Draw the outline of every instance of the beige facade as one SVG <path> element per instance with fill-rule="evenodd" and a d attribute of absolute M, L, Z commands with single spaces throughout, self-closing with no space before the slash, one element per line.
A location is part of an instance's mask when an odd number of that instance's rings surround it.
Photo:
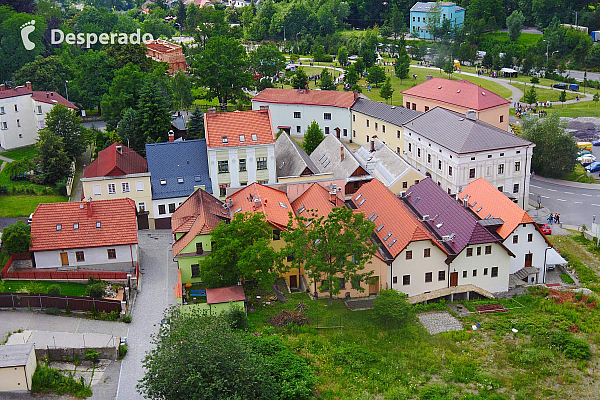
<path fill-rule="evenodd" d="M 378 138 L 399 154 L 402 155 L 402 150 L 404 147 L 403 135 L 404 131 L 402 126 L 395 125 L 377 118 L 352 110 L 352 141 L 362 145 L 367 143 L 374 137 Z"/>
<path fill-rule="evenodd" d="M 27 358 L 26 362 L 20 363 L 22 365 L 15 365 L 3 367 L 0 367 L 0 392 L 13 392 L 30 391 L 32 384 L 32 377 L 36 369 L 37 363 L 35 352 L 32 345 L 6 345 L 1 347 L 27 346 L 31 346 L 31 350 Z"/>
<path fill-rule="evenodd" d="M 407 94 L 403 94 L 404 107 L 414 110 L 425 112 L 436 107 L 440 107 L 463 114 L 470 110 L 467 108 L 447 103 L 435 100 L 422 98 Z M 482 121 L 506 131 L 509 131 L 509 111 L 510 103 L 482 110 L 476 110 L 477 118 Z"/>

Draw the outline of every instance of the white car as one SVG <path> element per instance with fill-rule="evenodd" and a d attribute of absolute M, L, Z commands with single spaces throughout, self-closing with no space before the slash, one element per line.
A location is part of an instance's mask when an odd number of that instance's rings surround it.
<path fill-rule="evenodd" d="M 585 154 L 585 155 L 578 157 L 577 160 L 579 162 L 582 164 L 589 164 L 595 161 L 596 161 L 596 157 L 594 155 L 590 154 Z"/>

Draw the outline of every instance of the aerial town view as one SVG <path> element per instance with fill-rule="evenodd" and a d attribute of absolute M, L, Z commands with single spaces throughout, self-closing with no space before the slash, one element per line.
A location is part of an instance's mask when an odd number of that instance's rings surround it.
<path fill-rule="evenodd" d="M 44 399 L 159 400 L 600 400 L 600 2 L 589 0 L 311 0 L 0 0 L 0 400 Z"/>

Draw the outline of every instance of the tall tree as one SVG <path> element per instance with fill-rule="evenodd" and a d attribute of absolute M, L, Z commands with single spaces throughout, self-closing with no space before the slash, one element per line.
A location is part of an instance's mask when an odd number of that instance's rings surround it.
<path fill-rule="evenodd" d="M 185 24 L 187 15 L 187 11 L 186 6 L 183 0 L 178 0 L 177 5 L 176 11 L 176 15 L 178 27 L 180 32 L 182 32 L 185 27 Z"/>
<path fill-rule="evenodd" d="M 399 57 L 395 60 L 394 68 L 395 76 L 401 80 L 409 78 L 410 64 L 410 58 L 404 46 L 399 48 Z"/>
<path fill-rule="evenodd" d="M 168 132 L 171 125 L 171 119 L 169 111 L 170 102 L 168 97 L 165 97 L 160 86 L 151 80 L 146 82 L 140 93 L 140 97 L 137 106 L 139 125 L 141 131 L 141 135 L 148 140 L 155 141 L 166 140 L 168 136 Z"/>
<path fill-rule="evenodd" d="M 365 271 L 365 266 L 376 252 L 376 246 L 369 240 L 376 225 L 362 215 L 345 208 L 334 208 L 327 217 L 318 217 L 314 214 L 308 218 L 298 216 L 295 220 L 288 223 L 288 230 L 281 235 L 286 243 L 283 253 L 293 255 L 292 268 L 303 266 L 305 271 L 315 283 L 315 291 L 317 281 L 322 282 L 319 288 L 321 292 L 328 291 L 330 306 L 334 295 L 340 294 L 341 284 L 340 278 L 350 283 L 353 289 L 363 291 L 361 283 L 371 281 L 372 271 Z"/>
<path fill-rule="evenodd" d="M 303 68 L 297 68 L 297 69 L 294 75 L 292 76 L 291 81 L 292 88 L 297 89 L 304 89 L 308 87 L 308 78 Z"/>
<path fill-rule="evenodd" d="M 47 128 L 39 130 L 36 146 L 38 152 L 39 166 L 43 174 L 44 183 L 53 184 L 67 177 L 70 170 L 70 161 L 63 142 L 63 139 Z"/>
<path fill-rule="evenodd" d="M 320 89 L 323 90 L 337 90 L 337 87 L 335 83 L 334 79 L 329 71 L 325 68 L 324 67 L 321 73 L 321 78 L 319 84 Z"/>
<path fill-rule="evenodd" d="M 385 71 L 382 67 L 375 65 L 369 68 L 368 67 L 367 76 L 367 80 L 371 83 L 378 87 L 379 83 L 384 82 L 386 77 L 385 75 Z"/>
<path fill-rule="evenodd" d="M 340 66 L 344 67 L 347 65 L 348 61 L 348 52 L 346 46 L 340 46 L 339 50 L 338 48 L 338 53 L 337 58 L 340 65 Z"/>
<path fill-rule="evenodd" d="M 81 119 L 76 112 L 61 104 L 56 104 L 48 113 L 46 117 L 46 128 L 53 132 L 63 140 L 65 150 L 69 158 L 77 157 L 81 155 L 86 146 L 85 130 L 81 123 Z"/>
<path fill-rule="evenodd" d="M 509 38 L 513 41 L 517 41 L 521 33 L 521 29 L 525 20 L 525 18 L 522 12 L 518 10 L 514 10 L 511 14 L 506 20 L 506 22 L 508 29 L 508 34 Z"/>
<path fill-rule="evenodd" d="M 133 44 L 129 43 L 127 44 L 112 44 L 104 45 L 103 48 L 109 56 L 115 60 L 115 68 L 120 69 L 131 63 L 139 67 L 140 70 L 144 72 L 149 72 L 153 64 L 153 60 L 146 56 L 146 46 L 143 44 Z"/>
<path fill-rule="evenodd" d="M 567 97 L 566 94 L 566 90 L 563 90 L 559 95 L 559 100 L 562 104 L 564 106 L 564 102 L 565 102 Z"/>
<path fill-rule="evenodd" d="M 310 155 L 318 146 L 325 138 L 323 132 L 320 128 L 317 122 L 313 120 L 308 127 L 303 140 L 302 147 L 306 153 Z"/>
<path fill-rule="evenodd" d="M 448 59 L 445 63 L 443 69 L 446 74 L 448 74 L 448 78 L 451 79 L 451 75 L 453 74 L 454 70 L 454 64 L 452 60 L 450 59 Z"/>
<path fill-rule="evenodd" d="M 117 134 L 125 145 L 139 153 L 143 153 L 145 150 L 145 146 L 147 137 L 145 136 L 140 128 L 140 119 L 137 112 L 133 108 L 128 108 L 125 112 L 117 128 Z"/>
<path fill-rule="evenodd" d="M 172 87 L 174 108 L 182 110 L 187 109 L 193 104 L 192 86 L 190 81 L 183 71 L 178 71 L 171 80 Z"/>
<path fill-rule="evenodd" d="M 387 77 L 385 82 L 381 89 L 380 90 L 380 96 L 384 99 L 386 100 L 386 104 L 392 98 L 394 90 L 391 85 L 391 78 Z"/>
<path fill-rule="evenodd" d="M 537 93 L 535 89 L 535 85 L 532 85 L 529 90 L 525 93 L 522 100 L 527 104 L 533 104 L 538 101 L 537 100 Z"/>
<path fill-rule="evenodd" d="M 74 78 L 72 82 L 73 94 L 73 98 L 85 109 L 91 109 L 99 107 L 103 96 L 109 91 L 114 75 L 115 62 L 105 51 L 100 51 L 88 50 L 88 51 L 76 57 L 74 61 Z"/>
<path fill-rule="evenodd" d="M 196 107 L 193 112 L 188 122 L 187 136 L 191 138 L 197 139 L 201 139 L 205 138 L 204 114 L 199 107 Z"/>
<path fill-rule="evenodd" d="M 356 70 L 355 65 L 356 64 L 352 64 L 346 68 L 344 76 L 345 82 L 350 85 L 351 89 L 352 88 L 356 85 L 359 80 L 359 76 Z"/>
<path fill-rule="evenodd" d="M 256 50 L 250 53 L 250 60 L 252 68 L 262 77 L 274 77 L 278 71 L 283 70 L 285 66 L 285 57 L 276 45 L 270 42 L 259 45 Z"/>
<path fill-rule="evenodd" d="M 57 92 L 63 96 L 66 96 L 65 89 L 65 82 L 72 79 L 73 73 L 69 66 L 64 63 L 62 58 L 56 55 L 45 57 L 38 55 L 33 62 L 25 63 L 14 75 L 16 85 L 24 85 L 27 81 L 31 82 L 33 90 L 40 91 L 53 91 Z"/>
<path fill-rule="evenodd" d="M 28 253 L 31 245 L 31 227 L 27 225 L 22 221 L 18 221 L 14 224 L 6 227 L 2 230 L 2 249 L 10 254 L 19 253 Z"/>
<path fill-rule="evenodd" d="M 114 130 L 121 119 L 124 112 L 129 108 L 135 108 L 140 97 L 140 93 L 147 76 L 144 72 L 141 72 L 140 67 L 130 62 L 124 67 L 116 72 L 108 93 L 103 96 L 101 104 L 102 113 L 107 125 L 107 130 Z"/>

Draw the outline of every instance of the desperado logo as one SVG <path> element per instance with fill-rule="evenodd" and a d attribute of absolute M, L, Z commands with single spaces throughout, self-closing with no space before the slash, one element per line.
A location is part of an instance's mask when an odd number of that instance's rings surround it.
<path fill-rule="evenodd" d="M 103 45 L 110 44 L 138 44 L 151 41 L 154 39 L 152 34 L 148 33 L 141 35 L 140 29 L 129 35 L 125 33 L 114 33 L 116 32 L 98 34 L 94 33 L 77 33 L 79 34 L 69 33 L 65 34 L 61 29 L 51 29 L 51 44 L 54 45 L 60 44 L 64 42 L 71 45 L 83 45 L 83 47 L 88 48 L 95 44 L 99 43 Z"/>

